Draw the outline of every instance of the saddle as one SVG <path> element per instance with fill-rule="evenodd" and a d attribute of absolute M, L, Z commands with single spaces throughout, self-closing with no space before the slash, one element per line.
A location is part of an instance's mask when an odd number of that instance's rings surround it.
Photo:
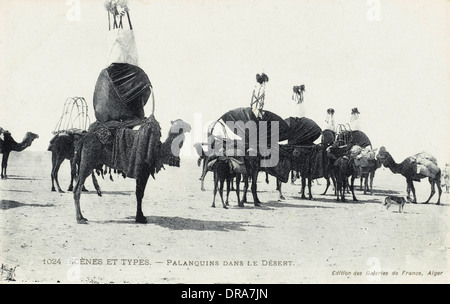
<path fill-rule="evenodd" d="M 90 126 L 88 131 L 93 132 L 102 144 L 107 145 L 113 145 L 116 132 L 119 128 L 133 129 L 143 124 L 147 120 L 145 119 L 138 118 L 130 120 L 122 121 L 113 121 L 115 120 L 105 122 L 101 122 L 97 121 Z"/>

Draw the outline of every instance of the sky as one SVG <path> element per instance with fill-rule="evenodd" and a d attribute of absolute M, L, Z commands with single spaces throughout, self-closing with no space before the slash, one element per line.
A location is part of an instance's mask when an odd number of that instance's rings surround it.
<path fill-rule="evenodd" d="M 206 126 L 230 109 L 249 106 L 256 74 L 264 72 L 270 77 L 266 89 L 265 109 L 284 117 L 299 116 L 299 109 L 292 99 L 292 86 L 305 84 L 304 103 L 306 115 L 324 128 L 327 108 L 334 108 L 336 123 L 349 123 L 351 108 L 358 107 L 360 114 L 361 130 L 368 135 L 374 147 L 385 146 L 398 162 L 407 156 L 426 151 L 437 157 L 441 166 L 450 161 L 449 122 L 450 2 L 442 0 L 166 0 L 128 0 L 136 40 L 140 67 L 147 73 L 154 88 L 156 107 L 155 116 L 162 126 L 164 138 L 172 120 L 181 118 L 194 126 L 184 149 L 189 155 L 193 143 L 205 138 Z M 2 7 L 0 17 L 0 126 L 10 131 L 19 142 L 28 130 L 40 135 L 29 149 L 37 151 L 46 149 L 62 112 L 65 99 L 81 95 L 88 103 L 91 122 L 95 121 L 92 98 L 96 80 L 101 70 L 107 66 L 108 42 L 108 19 L 102 1 L 84 0 L 0 0 Z M 151 114 L 151 101 L 144 110 Z"/>

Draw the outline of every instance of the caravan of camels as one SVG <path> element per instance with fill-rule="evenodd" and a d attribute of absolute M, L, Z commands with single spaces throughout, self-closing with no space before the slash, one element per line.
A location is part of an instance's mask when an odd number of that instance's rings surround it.
<path fill-rule="evenodd" d="M 358 200 L 355 194 L 355 180 L 361 178 L 364 194 L 372 193 L 375 171 L 382 166 L 406 178 L 406 191 L 403 195 L 413 202 L 417 202 L 414 182 L 427 178 L 431 186 L 431 193 L 425 203 L 429 203 L 438 188 L 438 195 L 436 203 L 440 205 L 442 173 L 434 156 L 424 153 L 414 154 L 398 164 L 384 146 L 374 148 L 369 138 L 359 127 L 359 111 L 356 107 L 352 109 L 350 123 L 336 124 L 334 118 L 335 111 L 332 107 L 326 110 L 326 127 L 322 130 L 315 121 L 303 115 L 305 85 L 294 85 L 291 99 L 300 107 L 299 116 L 284 118 L 265 108 L 265 89 L 269 82 L 268 74 L 256 74 L 256 85 L 251 96 L 250 105 L 230 110 L 224 114 L 218 113 L 218 118 L 209 128 L 206 141 L 193 145 L 199 155 L 198 164 L 201 168 L 201 190 L 205 190 L 204 180 L 208 172 L 212 172 L 214 183 L 212 208 L 218 191 L 223 208 L 228 208 L 229 192 L 235 188 L 238 205 L 242 207 L 247 201 L 247 193 L 249 186 L 255 207 L 263 204 L 258 197 L 258 173 L 276 177 L 276 187 L 280 199 L 284 199 L 281 186 L 296 177 L 301 177 L 301 199 L 313 199 L 312 190 L 313 181 L 323 177 L 327 182 L 324 195 L 332 183 L 337 201 L 345 202 L 349 189 L 354 202 Z M 58 180 L 58 170 L 65 159 L 69 160 L 71 165 L 71 181 L 67 191 L 73 191 L 77 223 L 87 223 L 87 219 L 81 213 L 80 200 L 86 179 L 91 175 L 98 195 L 102 194 L 95 175 L 109 174 L 111 181 L 114 173 L 136 180 L 136 222 L 146 224 L 147 220 L 142 211 L 142 203 L 147 181 L 167 165 L 180 167 L 180 150 L 183 145 L 185 133 L 191 131 L 191 125 L 180 119 L 173 120 L 166 141 L 161 141 L 161 128 L 154 114 L 155 102 L 152 85 L 145 71 L 139 67 L 130 14 L 124 1 L 107 1 L 109 32 L 127 27 L 127 31 L 119 31 L 111 48 L 108 67 L 100 71 L 95 87 L 93 105 L 96 121 L 90 125 L 86 101 L 82 97 L 68 98 L 48 149 L 52 153 L 51 190 L 63 193 Z M 19 152 L 29 147 L 38 135 L 28 131 L 22 142 L 17 143 L 8 131 L 1 128 L 0 150 L 3 155 L 1 178 L 7 178 L 7 162 L 11 151 Z M 144 107 L 151 98 L 153 111 L 146 117 Z M 226 183 L 226 197 L 222 194 Z M 241 194 L 241 179 L 244 184 Z"/>

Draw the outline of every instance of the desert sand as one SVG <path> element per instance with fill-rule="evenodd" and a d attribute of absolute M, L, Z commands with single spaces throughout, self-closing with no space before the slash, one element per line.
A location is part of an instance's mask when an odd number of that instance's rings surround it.
<path fill-rule="evenodd" d="M 376 172 L 373 195 L 365 195 L 357 188 L 356 194 L 358 201 L 337 202 L 330 188 L 327 195 L 319 195 L 324 191 L 325 180 L 321 179 L 313 184 L 313 200 L 300 200 L 300 182 L 283 184 L 285 200 L 279 200 L 274 177 L 267 185 L 261 173 L 258 184 L 261 207 L 253 207 L 251 194 L 244 208 L 238 208 L 235 193 L 230 194 L 230 209 L 222 209 L 220 200 L 216 201 L 216 208 L 212 208 L 212 173 L 207 174 L 204 193 L 200 189 L 200 171 L 195 158 L 183 158 L 180 168 L 167 167 L 148 182 L 142 208 L 148 220 L 147 224 L 134 223 L 136 207 L 134 192 L 135 180 L 114 176 L 114 181 L 98 178 L 104 197 L 97 197 L 90 179 L 85 184 L 91 192 L 81 194 L 82 213 L 89 221 L 87 225 L 77 225 L 72 193 L 51 192 L 50 167 L 50 152 L 25 151 L 20 153 L 11 153 L 8 169 L 9 179 L 0 180 L 0 241 L 1 283 L 221 283 L 449 283 L 449 194 L 442 193 L 441 206 L 436 206 L 437 196 L 428 204 L 407 204 L 401 214 L 394 205 L 388 211 L 380 205 L 387 194 L 406 195 L 406 182 L 402 176 L 392 174 L 389 169 L 381 168 Z M 415 185 L 419 202 L 425 201 L 431 189 L 426 179 Z M 61 186 L 66 190 L 69 182 L 69 161 L 62 164 L 59 176 Z"/>

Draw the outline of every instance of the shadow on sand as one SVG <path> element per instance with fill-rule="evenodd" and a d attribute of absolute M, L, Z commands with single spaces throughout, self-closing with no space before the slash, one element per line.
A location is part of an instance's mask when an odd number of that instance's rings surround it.
<path fill-rule="evenodd" d="M 188 218 L 176 217 L 154 216 L 148 216 L 147 219 L 150 224 L 155 224 L 160 226 L 166 228 L 173 230 L 187 230 L 210 231 L 219 231 L 223 232 L 232 231 L 245 231 L 245 227 L 252 227 L 265 228 L 267 227 L 256 225 L 252 225 L 247 221 L 240 222 L 234 221 L 213 221 L 193 219 Z"/>
<path fill-rule="evenodd" d="M 313 200 L 303 199 L 301 197 L 297 196 L 293 196 L 290 198 L 295 199 L 296 199 L 300 201 L 308 201 L 312 203 L 316 202 L 320 203 L 324 203 L 343 204 L 354 204 L 352 205 L 361 204 L 368 203 L 368 202 L 372 203 L 375 201 L 363 201 L 359 200 L 357 201 L 353 201 L 351 195 L 350 196 L 346 196 L 346 202 L 338 201 L 337 202 L 336 197 L 329 196 L 331 197 L 329 198 L 319 197 L 314 197 L 314 199 Z"/>
<path fill-rule="evenodd" d="M 392 190 L 377 189 L 373 189 L 373 195 L 376 196 L 382 196 L 395 195 L 397 196 L 402 193 L 401 192 Z"/>
<path fill-rule="evenodd" d="M 24 176 L 12 175 L 8 175 L 6 179 L 2 179 L 5 180 L 21 180 L 28 181 L 39 180 L 43 180 L 43 178 L 33 178 Z"/>
<path fill-rule="evenodd" d="M 304 205 L 303 203 L 308 201 L 312 203 L 314 203 L 314 200 L 310 201 L 311 200 L 307 200 L 301 199 L 301 202 L 298 204 L 285 203 L 284 201 L 270 201 L 263 204 L 271 207 L 280 208 L 286 207 L 293 208 L 313 208 L 334 209 L 334 207 L 321 206 L 317 205 L 318 206 L 312 205 Z M 298 197 L 294 197 L 292 198 L 296 198 Z"/>
<path fill-rule="evenodd" d="M 33 204 L 28 204 L 10 200 L 1 200 L 0 203 L 0 210 L 6 210 L 19 207 L 52 207 L 55 205 L 51 204 L 37 204 L 31 203 Z"/>
<path fill-rule="evenodd" d="M 156 216 L 147 216 L 148 224 L 146 225 L 153 224 L 172 230 L 186 230 L 209 231 L 217 231 L 221 232 L 236 231 L 246 231 L 245 227 L 249 227 L 268 228 L 263 226 L 249 224 L 250 222 L 246 221 L 242 222 L 230 221 L 215 221 L 201 220 L 188 218 L 178 217 Z M 134 221 L 135 217 L 127 217 L 126 219 L 120 220 L 111 220 L 100 222 L 104 224 L 110 223 L 129 224 L 136 224 Z"/>

